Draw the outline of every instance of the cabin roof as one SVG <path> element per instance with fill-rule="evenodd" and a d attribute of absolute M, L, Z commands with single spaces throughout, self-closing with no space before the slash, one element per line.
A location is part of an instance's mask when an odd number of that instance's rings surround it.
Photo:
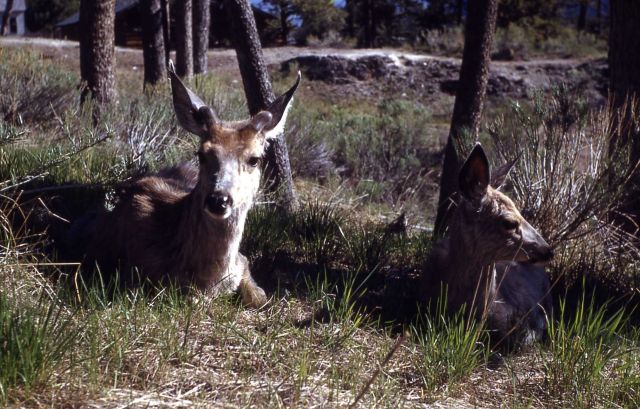
<path fill-rule="evenodd" d="M 117 14 L 121 12 L 132 8 L 138 5 L 139 0 L 117 0 L 115 7 L 115 13 Z M 69 25 L 78 24 L 79 22 L 79 12 L 77 12 L 56 24 L 56 26 L 61 27 Z"/>

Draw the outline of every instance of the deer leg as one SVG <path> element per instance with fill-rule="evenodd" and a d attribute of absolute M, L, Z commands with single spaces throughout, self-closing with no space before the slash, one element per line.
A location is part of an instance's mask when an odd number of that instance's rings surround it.
<path fill-rule="evenodd" d="M 267 298 L 263 289 L 258 286 L 252 277 L 249 268 L 249 264 L 245 256 L 238 253 L 238 265 L 243 269 L 242 278 L 239 285 L 239 290 L 243 304 L 251 308 L 259 308 L 263 306 L 267 303 Z"/>

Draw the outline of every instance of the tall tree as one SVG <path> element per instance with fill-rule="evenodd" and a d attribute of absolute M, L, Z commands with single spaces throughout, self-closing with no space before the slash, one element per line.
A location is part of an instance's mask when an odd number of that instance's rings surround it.
<path fill-rule="evenodd" d="M 82 93 L 82 102 L 90 94 L 95 102 L 94 109 L 94 122 L 102 112 L 103 107 L 114 102 L 116 98 L 115 78 L 114 71 L 115 62 L 114 41 L 115 7 L 115 0 L 82 0 L 80 4 L 80 27 L 83 34 L 80 38 L 80 64 L 81 78 L 87 84 Z"/>
<path fill-rule="evenodd" d="M 165 46 L 165 66 L 168 66 L 170 58 L 170 50 L 171 46 L 170 37 L 170 13 L 169 0 L 161 0 L 162 14 L 162 18 L 163 38 Z"/>
<path fill-rule="evenodd" d="M 437 215 L 434 228 L 435 235 L 442 235 L 446 229 L 451 211 L 452 199 L 458 188 L 458 173 L 461 163 L 456 147 L 459 143 L 464 132 L 470 132 L 476 135 L 479 128 L 489 71 L 490 55 L 495 28 L 498 5 L 498 0 L 468 0 L 463 57 L 449 135 L 445 149 L 444 161 L 440 185 L 440 191 Z"/>
<path fill-rule="evenodd" d="M 163 28 L 163 12 L 161 0 L 141 0 L 140 5 L 142 17 L 143 50 L 144 68 L 144 84 L 154 84 L 165 79 L 167 74 L 166 67 L 166 58 Z"/>
<path fill-rule="evenodd" d="M 225 4 L 232 27 L 232 41 L 235 48 L 246 97 L 250 114 L 254 115 L 269 105 L 275 98 L 269 78 L 251 6 L 249 0 L 225 0 Z M 269 190 L 278 194 L 278 202 L 284 209 L 291 210 L 296 207 L 297 201 L 294 190 L 287 147 L 282 133 L 269 145 L 266 155 L 268 177 L 273 181 L 268 185 Z"/>
<path fill-rule="evenodd" d="M 267 4 L 271 12 L 279 17 L 279 26 L 282 45 L 283 44 L 287 45 L 289 36 L 291 29 L 291 18 L 294 13 L 294 5 L 292 0 L 263 0 L 264 3 Z"/>
<path fill-rule="evenodd" d="M 597 0 L 596 3 L 596 33 L 600 34 L 602 27 L 602 0 Z"/>
<path fill-rule="evenodd" d="M 578 31 L 584 31 L 586 27 L 587 21 L 587 13 L 589 4 L 589 0 L 580 0 L 579 5 L 579 10 L 578 14 L 577 27 L 576 27 Z"/>
<path fill-rule="evenodd" d="M 610 0 L 609 62 L 610 80 L 609 89 L 611 105 L 614 110 L 611 120 L 611 145 L 629 147 L 632 165 L 640 161 L 640 77 L 637 72 L 640 62 L 640 7 L 640 2 L 636 0 Z M 626 211 L 634 216 L 636 222 L 640 222 L 640 171 L 636 171 L 629 189 L 629 198 L 624 205 Z"/>
<path fill-rule="evenodd" d="M 9 32 L 9 20 L 11 12 L 13 8 L 14 2 L 14 0 L 6 0 L 6 2 L 3 16 L 0 25 L 0 35 L 4 36 L 5 35 Z"/>
<path fill-rule="evenodd" d="M 193 47 L 192 24 L 192 0 L 181 0 L 176 2 L 175 15 L 176 20 L 175 33 L 176 65 L 176 73 L 181 77 L 191 77 L 193 74 Z"/>
<path fill-rule="evenodd" d="M 293 0 L 292 5 L 292 13 L 301 18 L 301 23 L 296 33 L 296 41 L 300 44 L 306 44 L 308 37 L 314 36 L 323 40 L 330 32 L 339 32 L 343 30 L 344 26 L 345 11 L 335 6 L 331 0 Z"/>
<path fill-rule="evenodd" d="M 373 47 L 375 44 L 377 32 L 376 16 L 375 7 L 375 0 L 362 0 L 361 3 L 361 10 L 363 31 L 363 35 L 361 43 L 361 46 L 369 48 Z"/>
<path fill-rule="evenodd" d="M 207 69 L 207 53 L 209 45 L 210 10 L 210 0 L 193 0 L 193 55 L 194 61 L 193 68 L 194 74 L 206 73 Z"/>

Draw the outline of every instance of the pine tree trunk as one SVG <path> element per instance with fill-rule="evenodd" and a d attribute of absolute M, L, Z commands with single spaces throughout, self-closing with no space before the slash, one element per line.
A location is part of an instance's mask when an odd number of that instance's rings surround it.
<path fill-rule="evenodd" d="M 610 0 L 609 63 L 610 78 L 609 91 L 609 97 L 614 113 L 611 117 L 611 143 L 612 149 L 617 146 L 629 147 L 632 166 L 640 160 L 640 77 L 637 71 L 640 65 L 640 3 L 636 0 Z M 640 222 L 640 172 L 636 170 L 628 188 L 629 196 L 624 204 L 622 210 L 632 215 L 636 223 Z"/>
<path fill-rule="evenodd" d="M 207 53 L 209 45 L 210 10 L 210 0 L 193 0 L 193 51 L 194 65 L 193 70 L 195 74 L 205 73 L 207 70 Z"/>
<path fill-rule="evenodd" d="M 584 31 L 586 27 L 587 10 L 588 6 L 588 1 L 586 0 L 581 0 L 579 6 L 579 11 L 577 25 L 577 30 L 580 31 Z"/>
<path fill-rule="evenodd" d="M 602 0 L 597 0 L 596 5 L 596 33 L 600 34 L 602 30 Z"/>
<path fill-rule="evenodd" d="M 170 31 L 170 13 L 169 0 L 161 0 L 162 14 L 162 21 L 163 37 L 165 48 L 165 67 L 167 67 L 169 63 L 170 57 L 171 42 Z"/>
<path fill-rule="evenodd" d="M 347 35 L 351 38 L 355 38 L 355 11 L 356 3 L 355 5 L 356 0 L 345 0 L 345 7 L 347 14 L 346 19 Z"/>
<path fill-rule="evenodd" d="M 164 80 L 167 76 L 166 65 L 166 58 L 164 37 L 163 30 L 163 12 L 161 0 L 141 0 L 140 5 L 142 20 L 143 48 L 144 70 L 144 83 L 152 85 Z"/>
<path fill-rule="evenodd" d="M 457 23 L 458 25 L 462 24 L 463 20 L 464 10 L 464 0 L 457 0 L 456 5 L 456 15 Z"/>
<path fill-rule="evenodd" d="M 289 28 L 288 15 L 286 7 L 286 2 L 281 0 L 279 5 L 280 11 L 280 18 L 281 34 L 282 44 L 287 46 L 289 33 L 290 32 Z"/>
<path fill-rule="evenodd" d="M 275 99 L 265 63 L 252 9 L 249 0 L 225 0 L 225 4 L 232 27 L 232 39 L 236 52 L 250 114 L 254 115 L 266 107 Z M 278 204 L 288 211 L 296 208 L 297 200 L 294 190 L 287 147 L 282 134 L 269 144 L 266 156 L 267 164 L 266 175 L 269 180 L 267 190 L 278 194 Z"/>
<path fill-rule="evenodd" d="M 13 8 L 14 2 L 14 0 L 7 0 L 5 6 L 5 8 L 1 23 L 0 24 L 0 35 L 4 36 L 8 34 L 9 28 L 9 20 L 11 12 Z"/>
<path fill-rule="evenodd" d="M 458 174 L 461 163 L 461 159 L 458 155 L 456 148 L 464 132 L 471 132 L 474 136 L 478 133 L 488 78 L 491 49 L 495 28 L 498 4 L 498 0 L 473 0 L 468 2 L 467 17 L 465 27 L 465 41 L 459 82 L 457 90 L 449 135 L 445 149 L 437 214 L 434 229 L 435 235 L 443 235 L 447 227 L 451 211 L 451 205 L 458 188 Z"/>
<path fill-rule="evenodd" d="M 192 0 L 181 0 L 176 2 L 176 6 L 175 10 L 176 16 L 175 40 L 176 56 L 176 73 L 181 77 L 191 77 L 193 74 L 193 49 L 192 26 Z"/>
<path fill-rule="evenodd" d="M 83 90 L 81 99 L 84 103 L 89 93 L 94 101 L 94 122 L 100 116 L 104 107 L 114 102 L 116 98 L 115 78 L 114 71 L 115 63 L 114 34 L 115 12 L 115 0 L 82 0 L 80 4 L 80 23 L 82 35 L 80 39 L 80 64 L 81 78 L 87 85 Z"/>

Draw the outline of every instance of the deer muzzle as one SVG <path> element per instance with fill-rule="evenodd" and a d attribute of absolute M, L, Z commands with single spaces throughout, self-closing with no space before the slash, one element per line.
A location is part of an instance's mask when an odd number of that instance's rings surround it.
<path fill-rule="evenodd" d="M 214 192 L 208 196 L 205 200 L 205 206 L 208 211 L 213 215 L 222 218 L 227 218 L 231 213 L 233 206 L 233 201 L 230 195 L 223 192 Z"/>

